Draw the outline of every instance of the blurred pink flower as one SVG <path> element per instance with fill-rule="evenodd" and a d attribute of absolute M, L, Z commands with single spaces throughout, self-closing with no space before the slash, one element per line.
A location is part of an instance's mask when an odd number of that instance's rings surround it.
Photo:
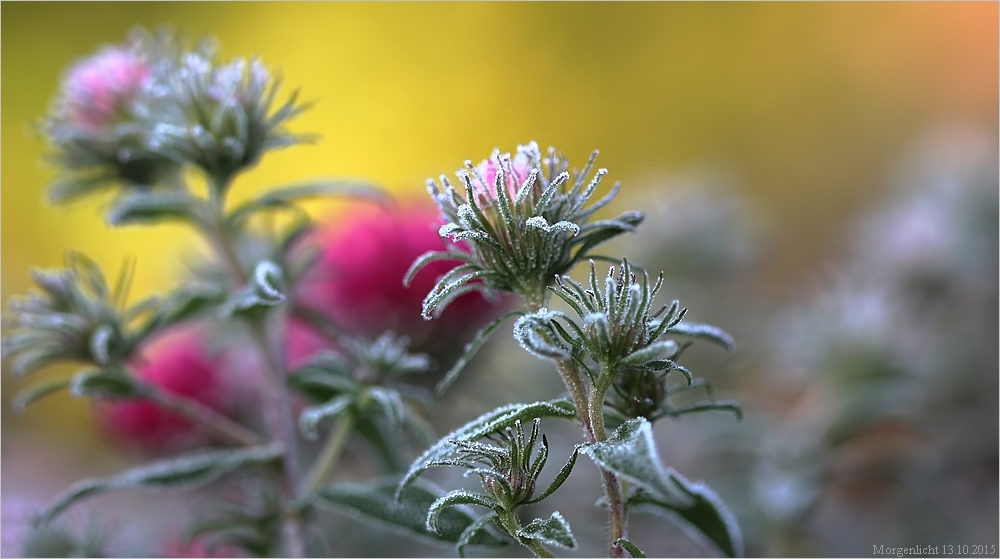
<path fill-rule="evenodd" d="M 189 327 L 165 333 L 143 350 L 141 357 L 132 366 L 136 375 L 169 393 L 189 398 L 222 413 L 229 412 L 234 398 L 228 398 L 223 373 L 225 359 L 208 348 L 205 333 L 202 328 Z M 114 440 L 148 450 L 174 450 L 201 442 L 205 436 L 201 428 L 186 418 L 146 400 L 101 401 L 97 407 L 98 425 Z"/>
<path fill-rule="evenodd" d="M 436 320 L 426 321 L 421 317 L 422 301 L 440 277 L 459 263 L 444 261 L 433 263 L 416 276 L 409 287 L 403 287 L 403 277 L 416 258 L 431 250 L 444 250 L 445 242 L 438 234 L 441 221 L 436 211 L 429 206 L 401 203 L 392 207 L 358 206 L 321 228 L 311 241 L 317 245 L 320 253 L 316 262 L 301 284 L 295 296 L 298 305 L 319 313 L 349 333 L 373 338 L 388 330 L 410 338 L 412 351 L 427 352 L 438 359 L 456 345 L 459 349 L 483 325 L 503 311 L 505 303 L 488 301 L 478 292 L 459 297 Z M 304 321 L 294 318 L 288 325 L 288 357 L 291 365 L 298 365 L 318 350 L 330 347 L 329 341 Z"/>
<path fill-rule="evenodd" d="M 142 88 L 148 84 L 151 76 L 150 64 L 137 53 L 119 48 L 108 48 L 78 63 L 69 71 L 64 84 L 64 101 L 67 114 L 71 121 L 89 128 L 100 128 L 111 124 L 128 111 L 131 103 Z"/>

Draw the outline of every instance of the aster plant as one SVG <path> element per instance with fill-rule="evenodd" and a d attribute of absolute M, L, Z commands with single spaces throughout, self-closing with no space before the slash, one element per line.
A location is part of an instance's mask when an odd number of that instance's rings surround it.
<path fill-rule="evenodd" d="M 324 180 L 270 189 L 235 206 L 226 200 L 236 180 L 271 151 L 314 139 L 288 130 L 288 122 L 305 108 L 294 94 L 282 98 L 277 75 L 258 59 L 219 60 L 212 42 L 192 43 L 168 32 L 136 31 L 122 44 L 107 48 L 71 67 L 43 127 L 58 176 L 49 197 L 58 204 L 112 189 L 108 223 L 116 227 L 178 221 L 192 226 L 213 250 L 174 291 L 129 304 L 128 289 L 135 262 L 129 259 L 112 287 L 97 264 L 72 251 L 63 269 L 32 272 L 38 291 L 9 302 L 3 346 L 5 361 L 14 376 L 39 378 L 17 395 L 20 410 L 60 389 L 93 400 L 99 423 L 114 441 L 133 443 L 151 461 L 113 476 L 79 480 L 38 512 L 33 543 L 59 531 L 57 517 L 86 498 L 112 489 L 210 485 L 224 477 L 241 488 L 239 498 L 219 498 L 195 516 L 185 548 L 295 557 L 324 554 L 318 509 L 330 509 L 455 546 L 460 556 L 472 548 L 519 544 L 539 557 L 577 545 L 569 516 L 557 511 L 530 520 L 524 516 L 562 487 L 585 454 L 600 470 L 608 519 L 608 554 L 642 556 L 641 539 L 628 534 L 629 513 L 658 512 L 692 529 L 725 555 L 741 554 L 740 532 L 715 493 L 661 463 L 652 428 L 656 420 L 704 410 L 740 411 L 736 402 L 710 399 L 675 406 L 671 397 L 707 386 L 677 361 L 694 338 L 706 339 L 733 350 L 733 338 L 717 327 L 688 321 L 678 301 L 657 308 L 654 300 L 665 283 L 634 264 L 593 253 L 604 241 L 637 229 L 644 216 L 633 211 L 605 221 L 594 216 L 616 196 L 619 185 L 594 201 L 607 170 L 594 168 L 596 151 L 579 172 L 553 147 L 544 152 L 533 142 L 458 171 L 460 190 L 444 176 L 428 185 L 437 213 L 394 206 L 375 186 L 352 181 Z M 553 363 L 569 394 L 552 400 L 502 405 L 439 439 L 428 421 L 439 396 L 495 331 L 514 316 L 513 336 L 530 355 Z M 351 197 L 393 218 L 355 219 L 318 227 L 298 204 L 304 197 Z M 557 418 L 578 422 L 582 434 L 550 483 L 539 482 L 551 454 L 542 419 Z M 338 466 L 350 441 L 367 443 L 385 476 L 344 482 Z M 421 475 L 436 467 L 460 468 L 481 487 L 441 490 Z M 342 257 L 361 240 L 378 259 Z M 581 262 L 591 266 L 586 286 L 567 275 Z M 73 372 L 46 371 L 55 362 L 76 363 Z M 371 297 L 349 296 L 358 283 L 376 293 Z M 595 261 L 615 264 L 601 281 Z M 291 219 L 260 219 L 278 211 Z"/>

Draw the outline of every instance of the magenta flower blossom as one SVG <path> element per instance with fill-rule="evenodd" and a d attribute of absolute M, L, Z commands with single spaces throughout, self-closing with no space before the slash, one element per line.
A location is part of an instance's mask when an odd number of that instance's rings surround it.
<path fill-rule="evenodd" d="M 134 363 L 132 369 L 137 376 L 166 392 L 191 399 L 222 413 L 228 413 L 232 399 L 227 397 L 223 369 L 225 365 L 224 356 L 212 352 L 206 345 L 205 332 L 198 328 L 189 328 L 173 331 L 156 339 Z M 148 450 L 170 450 L 193 445 L 204 440 L 204 434 L 200 427 L 185 418 L 150 401 L 137 399 L 133 400 L 101 402 L 96 409 L 98 422 L 102 430 L 116 441 Z"/>
<path fill-rule="evenodd" d="M 65 80 L 63 101 L 69 120 L 87 128 L 98 129 L 112 124 L 127 116 L 137 95 L 151 81 L 151 69 L 149 63 L 137 53 L 120 48 L 108 48 L 72 67 Z"/>
<path fill-rule="evenodd" d="M 405 273 L 416 258 L 430 250 L 443 250 L 446 242 L 437 234 L 442 221 L 432 207 L 422 205 L 401 204 L 390 208 L 367 206 L 353 207 L 345 216 L 332 220 L 311 239 L 320 252 L 317 262 L 304 279 L 295 296 L 297 305 L 319 313 L 346 331 L 373 338 L 388 330 L 410 338 L 412 351 L 427 352 L 440 360 L 440 350 L 461 344 L 471 338 L 479 328 L 502 311 L 505 304 L 490 302 L 477 292 L 457 298 L 438 320 L 426 321 L 421 317 L 422 301 L 439 277 L 455 267 L 459 262 L 434 262 L 406 288 L 402 281 Z M 303 320 L 292 319 L 288 327 L 288 356 L 290 364 L 297 365 L 320 349 L 331 346 L 329 341 Z"/>

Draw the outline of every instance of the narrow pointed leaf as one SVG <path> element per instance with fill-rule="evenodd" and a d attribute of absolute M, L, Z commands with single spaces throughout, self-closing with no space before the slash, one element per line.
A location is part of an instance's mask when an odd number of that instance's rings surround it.
<path fill-rule="evenodd" d="M 27 406 L 32 404 L 45 397 L 68 387 L 70 383 L 70 379 L 61 379 L 59 380 L 36 384 L 20 391 L 11 404 L 15 412 L 22 412 Z"/>
<path fill-rule="evenodd" d="M 178 220 L 188 220 L 193 219 L 196 206 L 199 202 L 185 191 L 134 191 L 116 202 L 106 216 L 108 223 L 114 227 L 133 224 L 149 224 L 171 219 Z"/>
<path fill-rule="evenodd" d="M 426 520 L 430 506 L 444 494 L 441 490 L 426 481 L 409 484 L 398 500 L 395 495 L 401 476 L 395 475 L 375 479 L 362 483 L 336 483 L 319 490 L 309 496 L 309 500 L 321 506 L 353 515 L 359 514 L 366 518 L 407 533 L 442 542 L 457 543 L 462 537 L 463 532 L 475 521 L 474 516 L 462 507 L 450 507 L 442 511 L 437 520 L 438 531 L 429 531 L 426 527 Z M 466 545 L 493 547 L 503 546 L 508 544 L 487 530 L 478 530 L 468 538 Z"/>
<path fill-rule="evenodd" d="M 665 330 L 668 333 L 693 337 L 707 340 L 722 346 L 730 352 L 735 351 L 735 341 L 732 336 L 720 328 L 708 324 L 685 322 L 681 322 Z"/>
<path fill-rule="evenodd" d="M 299 423 L 300 429 L 305 436 L 310 439 L 316 439 L 318 435 L 317 429 L 319 421 L 328 417 L 334 417 L 344 412 L 356 399 L 356 395 L 352 393 L 338 396 L 326 403 L 321 405 L 308 407 L 301 413 Z"/>
<path fill-rule="evenodd" d="M 430 463 L 442 460 L 452 455 L 457 447 L 450 441 L 474 441 L 488 434 L 513 426 L 516 420 L 526 422 L 536 418 L 559 417 L 572 420 L 577 415 L 571 402 L 565 398 L 528 404 L 512 404 L 498 408 L 487 413 L 446 435 L 424 452 L 410 467 L 400 484 L 397 494 L 398 495 L 421 474 L 430 467 Z"/>
<path fill-rule="evenodd" d="M 577 446 L 565 465 L 561 469 L 549 487 L 541 494 L 530 500 L 525 504 L 531 504 L 540 502 L 556 491 L 565 481 L 571 473 L 579 453 L 580 447 Z"/>
<path fill-rule="evenodd" d="M 85 479 L 74 484 L 66 491 L 55 499 L 38 518 L 38 522 L 47 523 L 67 507 L 81 499 L 94 494 L 114 489 L 149 487 L 153 488 L 194 485 L 212 481 L 225 474 L 245 466 L 268 463 L 280 457 L 285 450 L 279 444 L 235 450 L 222 450 L 204 451 L 184 456 L 161 460 L 108 477 Z"/>
<path fill-rule="evenodd" d="M 631 557 L 636 558 L 646 558 L 645 553 L 640 550 L 640 549 L 627 539 L 623 538 L 620 538 L 614 542 L 614 545 L 621 547 L 628 551 Z"/>
<path fill-rule="evenodd" d="M 527 525 L 516 531 L 516 535 L 521 538 L 536 540 L 544 544 L 556 546 L 568 549 L 575 549 L 577 544 L 568 523 L 557 510 L 547 519 L 536 518 Z"/>
<path fill-rule="evenodd" d="M 472 358 L 485 343 L 494 330 L 510 317 L 515 316 L 522 315 L 524 311 L 512 311 L 494 320 L 478 331 L 474 338 L 469 343 L 465 345 L 463 353 L 451 368 L 443 377 L 436 387 L 436 392 L 440 397 L 445 391 L 457 377 Z"/>

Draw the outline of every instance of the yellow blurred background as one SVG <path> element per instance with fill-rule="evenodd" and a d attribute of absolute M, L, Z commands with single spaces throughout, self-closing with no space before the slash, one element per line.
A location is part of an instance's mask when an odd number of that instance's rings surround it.
<path fill-rule="evenodd" d="M 458 169 L 464 159 L 481 160 L 496 146 L 506 151 L 535 138 L 543 148 L 553 144 L 580 165 L 595 147 L 613 179 L 657 197 L 652 177 L 697 167 L 721 169 L 738 177 L 746 196 L 766 214 L 774 251 L 758 281 L 774 294 L 790 287 L 809 268 L 829 256 L 844 219 L 879 195 L 894 162 L 930 129 L 958 124 L 998 133 L 998 8 L 996 3 L 308 3 L 113 3 L 7 2 L 0 7 L 0 106 L 2 110 L 2 300 L 29 290 L 29 267 L 59 267 L 68 248 L 84 252 L 114 275 L 126 254 L 139 258 L 133 297 L 169 288 L 179 278 L 180 263 L 196 239 L 181 227 L 110 229 L 103 222 L 104 197 L 61 208 L 45 203 L 45 187 L 54 174 L 43 166 L 44 141 L 35 131 L 68 65 L 103 45 L 120 41 L 131 27 L 169 25 L 195 36 L 217 36 L 224 58 L 255 54 L 284 73 L 287 93 L 296 88 L 316 105 L 293 123 L 293 130 L 322 134 L 319 144 L 272 153 L 234 186 L 237 199 L 270 186 L 321 176 L 366 178 L 402 194 L 422 195 L 425 178 Z M 3 376 L 4 434 L 17 424 L 52 422 L 75 434 L 86 429 L 85 405 L 60 396 L 12 422 L 8 412 L 12 383 Z"/>

